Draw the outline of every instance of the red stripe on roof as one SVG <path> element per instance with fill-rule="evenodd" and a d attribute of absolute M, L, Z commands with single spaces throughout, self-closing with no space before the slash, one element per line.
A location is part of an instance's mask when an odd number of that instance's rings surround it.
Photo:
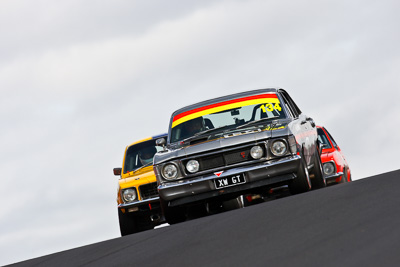
<path fill-rule="evenodd" d="M 212 108 L 230 104 L 244 101 L 257 99 L 262 98 L 277 98 L 277 96 L 274 92 L 269 94 L 264 94 L 252 96 L 245 97 L 226 101 L 217 103 L 210 105 L 198 108 L 180 113 L 173 118 L 173 122 L 181 118 L 194 113 Z"/>

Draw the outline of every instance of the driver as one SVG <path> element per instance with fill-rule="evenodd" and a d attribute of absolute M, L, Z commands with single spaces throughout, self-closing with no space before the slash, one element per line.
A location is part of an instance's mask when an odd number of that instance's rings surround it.
<path fill-rule="evenodd" d="M 196 118 L 186 122 L 183 126 L 183 138 L 185 138 L 190 137 L 199 132 L 204 130 L 205 129 L 204 124 L 203 117 L 200 117 Z"/>
<path fill-rule="evenodd" d="M 142 165 L 146 165 L 153 162 L 153 158 L 157 151 L 155 147 L 154 146 L 150 146 L 144 148 L 139 151 L 139 159 L 142 164 Z"/>

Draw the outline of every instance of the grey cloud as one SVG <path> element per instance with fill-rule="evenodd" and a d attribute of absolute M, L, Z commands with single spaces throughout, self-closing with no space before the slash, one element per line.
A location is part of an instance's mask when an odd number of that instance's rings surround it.
<path fill-rule="evenodd" d="M 2 41 L 0 45 L 1 57 L 10 59 L 15 56 L 25 56 L 30 53 L 41 53 L 56 47 L 69 46 L 75 43 L 88 43 L 99 42 L 119 36 L 139 36 L 149 30 L 161 21 L 168 20 L 173 20 L 178 17 L 186 15 L 194 10 L 214 4 L 216 1 L 186 2 L 177 0 L 171 1 L 128 1 L 124 0 L 112 1 L 79 1 L 55 2 L 43 0 L 34 2 L 20 0 L 18 1 L 2 1 L 2 9 L 0 19 Z"/>

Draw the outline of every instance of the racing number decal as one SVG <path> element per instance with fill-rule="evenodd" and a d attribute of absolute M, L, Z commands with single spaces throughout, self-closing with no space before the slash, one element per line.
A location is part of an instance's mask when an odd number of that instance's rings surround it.
<path fill-rule="evenodd" d="M 281 105 L 280 107 L 279 103 L 275 103 L 273 106 L 273 103 L 267 103 L 267 104 L 260 106 L 260 110 L 261 108 L 263 112 L 266 113 L 267 111 L 272 112 L 274 109 L 278 111 L 281 111 Z"/>

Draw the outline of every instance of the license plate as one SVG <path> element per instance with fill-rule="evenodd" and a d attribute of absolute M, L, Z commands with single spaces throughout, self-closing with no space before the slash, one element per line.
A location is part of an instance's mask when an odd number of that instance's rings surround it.
<path fill-rule="evenodd" d="M 215 182 L 216 189 L 218 189 L 226 187 L 233 186 L 246 183 L 246 182 L 245 178 L 243 174 L 236 174 L 238 175 L 229 176 L 221 178 L 214 179 L 214 184 Z"/>

